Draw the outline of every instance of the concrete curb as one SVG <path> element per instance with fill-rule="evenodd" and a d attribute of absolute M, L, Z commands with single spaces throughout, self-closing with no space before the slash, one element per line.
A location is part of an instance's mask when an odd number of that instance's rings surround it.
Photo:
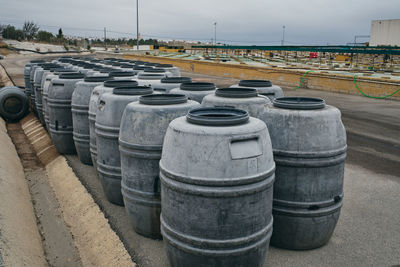
<path fill-rule="evenodd" d="M 45 166 L 49 182 L 55 194 L 61 208 L 64 220 L 69 227 L 74 238 L 75 245 L 79 252 L 83 266 L 135 266 L 135 265 L 118 236 L 111 228 L 106 218 L 91 196 L 86 190 L 67 163 L 65 157 L 59 155 L 55 149 L 52 141 L 45 130 L 37 119 L 33 115 L 29 115 L 20 122 L 23 130 L 31 143 L 40 160 Z"/>
<path fill-rule="evenodd" d="M 24 170 L 17 153 L 15 147 L 7 133 L 4 120 L 0 119 L 0 142 L 1 146 L 0 161 L 0 253 L 2 259 L 0 266 L 47 266 L 33 208 L 31 197 L 25 177 Z"/>

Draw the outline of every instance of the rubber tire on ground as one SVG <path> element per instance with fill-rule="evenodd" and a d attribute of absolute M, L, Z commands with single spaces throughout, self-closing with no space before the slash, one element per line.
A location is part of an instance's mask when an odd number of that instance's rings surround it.
<path fill-rule="evenodd" d="M 0 89 L 0 115 L 7 121 L 17 121 L 23 118 L 27 113 L 29 109 L 29 104 L 27 96 L 24 93 L 20 88 L 13 86 L 8 86 Z M 7 110 L 4 105 L 5 105 L 6 101 L 11 98 L 14 98 L 18 100 L 19 100 L 19 108 L 17 112 L 11 112 Z"/>

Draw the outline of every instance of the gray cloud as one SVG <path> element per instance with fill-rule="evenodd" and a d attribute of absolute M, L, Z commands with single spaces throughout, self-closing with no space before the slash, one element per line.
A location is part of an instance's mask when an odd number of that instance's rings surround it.
<path fill-rule="evenodd" d="M 246 1 L 232 0 L 206 0 L 198 1 L 170 0 L 166 1 L 158 0 L 139 0 L 140 20 L 140 32 L 145 37 L 158 37 L 180 39 L 205 39 L 210 40 L 214 35 L 214 28 L 213 23 L 217 22 L 217 39 L 229 43 L 233 41 L 245 44 L 253 43 L 259 45 L 266 45 L 279 44 L 282 37 L 282 25 L 286 25 L 286 36 L 287 44 L 341 44 L 353 41 L 354 35 L 369 34 L 371 20 L 399 18 L 400 10 L 400 0 L 306 0 L 302 1 L 294 0 L 269 1 L 261 0 L 250 0 Z M 101 28 L 105 27 L 112 31 L 132 33 L 132 35 L 111 33 L 107 35 L 116 37 L 120 36 L 133 37 L 136 32 L 136 0 L 71 0 L 67 1 L 53 0 L 0 0 L 0 23 L 12 23 L 20 26 L 26 19 L 35 21 L 45 29 L 55 32 L 61 26 L 66 34 L 85 36 L 102 36 Z M 100 31 L 86 30 L 88 29 L 97 29 Z"/>

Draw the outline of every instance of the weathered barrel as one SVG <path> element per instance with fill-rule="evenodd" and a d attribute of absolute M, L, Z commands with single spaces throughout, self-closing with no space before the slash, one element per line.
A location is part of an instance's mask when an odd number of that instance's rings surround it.
<path fill-rule="evenodd" d="M 121 186 L 126 210 L 135 231 L 144 236 L 154 238 L 161 238 L 160 229 L 160 220 L 159 218 L 161 210 L 159 180 L 159 164 L 164 136 L 170 122 L 175 118 L 186 115 L 189 110 L 200 105 L 199 103 L 189 100 L 184 95 L 166 94 L 160 94 L 140 97 L 139 102 L 130 103 L 126 108 L 121 122 L 121 126 L 119 142 L 120 146 L 121 160 L 122 181 Z"/>
<path fill-rule="evenodd" d="M 57 65 L 52 63 L 48 63 L 46 64 L 42 64 L 41 67 L 36 70 L 34 80 L 35 100 L 35 105 L 37 110 L 37 114 L 39 119 L 43 126 L 44 124 L 45 126 L 45 122 L 43 114 L 42 95 L 42 82 L 44 75 L 50 72 L 50 69 L 60 67 Z"/>
<path fill-rule="evenodd" d="M 178 118 L 171 122 L 165 136 L 160 164 L 161 194 L 162 213 L 161 218 L 161 229 L 169 261 L 171 266 L 263 266 L 272 231 L 272 207 L 274 174 L 275 166 L 272 153 L 271 142 L 266 125 L 260 120 L 249 116 L 246 111 L 226 108 L 202 108 L 190 111 L 187 116 Z"/>
<path fill-rule="evenodd" d="M 48 92 L 51 85 L 51 80 L 54 78 L 58 78 L 60 73 L 74 72 L 71 70 L 60 68 L 61 69 L 56 69 L 51 73 L 47 75 L 44 79 L 45 79 L 43 83 L 42 96 L 43 114 L 45 122 L 46 129 L 49 131 L 49 114 L 47 102 Z"/>
<path fill-rule="evenodd" d="M 27 114 L 29 107 L 29 102 L 28 98 L 24 92 L 19 87 L 13 86 L 8 86 L 0 88 L 0 113 L 1 117 L 8 121 L 17 121 L 22 118 Z"/>
<path fill-rule="evenodd" d="M 202 102 L 202 106 L 207 107 L 228 107 L 242 109 L 248 111 L 251 116 L 258 118 L 264 113 L 266 105 L 271 104 L 271 101 L 266 97 L 258 95 L 257 90 L 249 88 L 220 88 L 215 91 L 215 94 L 209 94 L 204 97 Z"/>
<path fill-rule="evenodd" d="M 72 95 L 71 104 L 71 108 L 73 123 L 73 137 L 78 156 L 81 162 L 85 164 L 91 165 L 92 164 L 90 152 L 90 142 L 89 123 L 88 114 L 90 98 L 92 92 L 95 87 L 103 84 L 103 82 L 110 78 L 106 75 L 107 76 L 99 76 L 85 77 L 84 81 L 79 81 L 76 85 L 75 89 Z"/>
<path fill-rule="evenodd" d="M 105 93 L 100 96 L 98 106 L 96 113 L 96 121 L 95 125 L 97 148 L 97 170 L 103 189 L 108 200 L 112 203 L 119 205 L 124 205 L 121 190 L 121 165 L 118 139 L 119 135 L 121 120 L 126 105 L 134 101 L 138 100 L 140 95 L 152 94 L 153 91 L 150 87 L 136 86 L 134 87 L 118 87 L 113 89 L 112 93 Z"/>
<path fill-rule="evenodd" d="M 188 83 L 192 82 L 192 79 L 189 77 L 166 77 L 164 78 L 163 78 L 158 82 L 153 83 L 153 90 L 162 93 L 169 93 L 172 89 L 177 88 L 179 88 L 182 83 Z"/>
<path fill-rule="evenodd" d="M 39 63 L 32 66 L 31 65 L 30 76 L 30 81 L 31 95 L 30 93 L 32 107 L 35 114 L 37 112 L 35 102 L 35 97 L 36 99 L 35 92 L 34 81 L 36 70 L 41 67 L 39 66 L 42 64 L 46 64 L 44 63 Z"/>
<path fill-rule="evenodd" d="M 49 131 L 54 144 L 58 152 L 62 154 L 75 154 L 76 152 L 73 139 L 73 129 L 71 107 L 71 98 L 77 82 L 83 80 L 84 75 L 80 73 L 61 73 L 58 78 L 51 79 L 51 85 L 49 89 L 47 100 L 47 106 L 49 114 Z"/>
<path fill-rule="evenodd" d="M 340 110 L 332 106 L 326 105 L 323 99 L 298 97 L 285 97 L 275 99 L 272 105 L 268 107 L 263 119 L 268 126 L 270 132 L 276 165 L 276 181 L 274 187 L 274 202 L 273 206 L 274 224 L 274 231 L 271 242 L 275 246 L 290 249 L 311 249 L 319 247 L 328 242 L 334 230 L 339 217 L 342 204 L 344 167 L 346 155 L 346 132 L 341 120 Z"/>
<path fill-rule="evenodd" d="M 96 113 L 98 105 L 99 98 L 103 93 L 112 92 L 113 89 L 117 87 L 131 86 L 131 87 L 139 85 L 136 81 L 130 80 L 106 80 L 103 84 L 98 86 L 94 88 L 90 97 L 88 114 L 89 122 L 90 146 L 90 152 L 93 166 L 97 171 L 97 148 L 95 128 L 96 117 Z"/>
<path fill-rule="evenodd" d="M 182 94 L 186 95 L 189 99 L 202 103 L 203 98 L 207 95 L 215 93 L 216 87 L 214 83 L 204 82 L 191 82 L 187 83 L 182 83 L 179 87 L 174 89 L 169 92 L 173 93 Z"/>
<path fill-rule="evenodd" d="M 44 63 L 44 61 L 42 60 L 32 60 L 24 66 L 24 75 L 25 89 L 25 93 L 29 98 L 31 95 L 31 89 L 32 91 L 31 84 L 31 71 L 33 66 L 38 64 L 40 63 Z"/>
<path fill-rule="evenodd" d="M 238 84 L 230 86 L 233 88 L 239 87 L 248 88 L 252 88 L 257 89 L 258 94 L 268 97 L 271 101 L 275 99 L 275 98 L 279 98 L 284 96 L 283 91 L 280 86 L 274 85 L 273 85 L 271 81 L 265 80 L 240 80 Z"/>
<path fill-rule="evenodd" d="M 153 85 L 158 84 L 161 80 L 162 79 L 166 77 L 165 72 L 163 73 L 155 72 L 157 73 L 147 72 L 142 71 L 137 74 L 137 78 L 136 79 L 141 86 L 151 86 L 153 89 Z"/>
<path fill-rule="evenodd" d="M 158 68 L 162 68 L 166 70 L 166 71 L 171 73 L 172 74 L 168 77 L 180 77 L 181 75 L 179 68 L 174 66 L 171 64 L 158 64 L 154 67 Z"/>

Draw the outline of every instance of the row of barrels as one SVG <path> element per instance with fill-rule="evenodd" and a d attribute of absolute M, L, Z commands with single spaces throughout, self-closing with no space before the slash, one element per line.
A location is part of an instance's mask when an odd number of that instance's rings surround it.
<path fill-rule="evenodd" d="M 50 63 L 32 63 L 26 67 L 26 81 L 31 81 L 31 96 L 35 92 L 35 103 L 40 104 L 38 97 L 42 98 L 43 123 L 49 131 L 57 150 L 63 154 L 77 153 L 81 163 L 94 165 L 107 198 L 113 204 L 124 205 L 134 231 L 146 237 L 164 240 L 170 266 L 261 266 L 265 260 L 269 243 L 280 248 L 301 250 L 317 248 L 328 242 L 335 228 L 343 201 L 343 181 L 346 152 L 346 135 L 338 109 L 325 103 L 321 98 L 284 97 L 281 88 L 263 80 L 244 80 L 228 88 L 216 88 L 214 83 L 194 82 L 188 77 L 180 77 L 179 69 L 169 65 L 114 59 L 83 59 L 61 58 Z M 49 71 L 47 76 L 39 77 L 33 66 Z M 41 105 L 35 105 L 38 112 Z"/>

